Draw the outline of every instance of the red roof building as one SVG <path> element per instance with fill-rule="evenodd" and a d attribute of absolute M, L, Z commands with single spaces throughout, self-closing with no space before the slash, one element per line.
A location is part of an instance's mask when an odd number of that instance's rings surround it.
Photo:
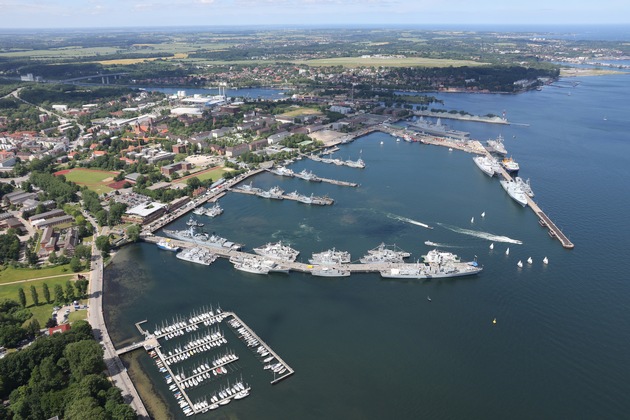
<path fill-rule="evenodd" d="M 49 335 L 51 335 L 55 333 L 62 333 L 70 330 L 71 328 L 70 324 L 64 324 L 54 327 L 48 329 Z"/>

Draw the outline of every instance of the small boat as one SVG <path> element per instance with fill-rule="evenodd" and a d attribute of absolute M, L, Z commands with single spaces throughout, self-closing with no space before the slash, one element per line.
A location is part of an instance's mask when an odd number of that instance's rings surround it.
<path fill-rule="evenodd" d="M 383 145 L 385 143 L 382 141 L 381 140 L 380 145 Z"/>
<path fill-rule="evenodd" d="M 430 302 L 433 300 L 428 296 L 427 295 L 427 300 Z"/>
<path fill-rule="evenodd" d="M 397 138 L 396 141 L 399 142 L 400 142 L 400 138 Z"/>
<path fill-rule="evenodd" d="M 521 268 L 523 267 L 523 264 L 521 260 L 519 260 L 517 264 L 518 267 Z"/>
<path fill-rule="evenodd" d="M 508 247 L 505 252 L 506 255 L 509 255 L 509 247 Z"/>
<path fill-rule="evenodd" d="M 470 222 L 473 223 L 474 223 L 474 217 L 472 217 Z"/>
<path fill-rule="evenodd" d="M 494 243 L 491 243 L 489 247 L 490 250 L 493 250 L 494 248 Z"/>
<path fill-rule="evenodd" d="M 448 150 L 450 152 L 452 152 L 453 150 L 450 146 Z"/>
<path fill-rule="evenodd" d="M 495 317 L 492 322 L 494 324 L 498 323 L 497 322 Z"/>
<path fill-rule="evenodd" d="M 545 256 L 543 260 L 544 265 L 545 264 L 548 264 L 548 258 Z"/>
<path fill-rule="evenodd" d="M 527 260 L 527 261 L 528 264 L 532 264 L 533 262 L 532 258 L 530 256 Z"/>
<path fill-rule="evenodd" d="M 481 217 L 484 218 L 485 216 L 485 211 L 481 213 Z"/>

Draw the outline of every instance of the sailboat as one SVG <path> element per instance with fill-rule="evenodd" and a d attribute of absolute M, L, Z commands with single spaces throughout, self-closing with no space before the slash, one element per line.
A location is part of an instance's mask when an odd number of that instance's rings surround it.
<path fill-rule="evenodd" d="M 533 262 L 532 258 L 530 256 L 527 260 L 527 261 L 528 264 L 532 264 Z"/>
<path fill-rule="evenodd" d="M 485 211 L 481 213 L 481 217 L 484 218 L 485 216 Z"/>
<path fill-rule="evenodd" d="M 474 217 L 471 218 L 471 223 L 474 223 Z"/>
<path fill-rule="evenodd" d="M 506 255 L 509 255 L 509 247 L 508 247 L 505 252 Z"/>
<path fill-rule="evenodd" d="M 545 256 L 543 260 L 544 265 L 545 264 L 548 264 L 548 258 Z"/>
<path fill-rule="evenodd" d="M 432 301 L 430 297 L 428 296 L 427 295 L 427 299 L 430 303 Z"/>
<path fill-rule="evenodd" d="M 521 268 L 523 267 L 523 264 L 521 260 L 519 260 L 517 264 L 518 267 Z"/>
<path fill-rule="evenodd" d="M 494 248 L 494 243 L 491 243 L 489 247 L 490 250 L 493 250 Z"/>

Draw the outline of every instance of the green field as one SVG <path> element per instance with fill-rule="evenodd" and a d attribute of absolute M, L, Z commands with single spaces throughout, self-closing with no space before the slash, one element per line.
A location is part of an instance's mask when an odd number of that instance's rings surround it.
<path fill-rule="evenodd" d="M 421 58 L 417 57 L 409 58 L 383 58 L 371 57 L 367 58 L 357 57 L 339 57 L 333 58 L 293 61 L 293 63 L 311 66 L 332 66 L 355 67 L 445 67 L 480 66 L 488 64 L 486 63 L 478 62 L 470 60 L 459 60 L 441 59 Z"/>
<path fill-rule="evenodd" d="M 112 191 L 112 188 L 108 187 L 107 184 L 113 182 L 113 178 L 119 173 L 112 171 L 104 171 L 80 168 L 76 168 L 71 170 L 58 172 L 55 174 L 63 174 L 67 180 L 77 183 L 79 185 L 84 185 L 88 187 L 88 189 L 92 190 L 100 194 Z"/>
<path fill-rule="evenodd" d="M 222 177 L 225 172 L 229 171 L 224 168 L 217 168 L 205 171 L 201 171 L 198 173 L 192 174 L 189 176 L 177 180 L 177 183 L 184 183 L 190 178 L 195 177 L 202 181 L 209 179 L 216 181 Z"/>
<path fill-rule="evenodd" d="M 301 108 L 294 109 L 290 111 L 283 113 L 282 116 L 289 117 L 296 117 L 310 115 L 322 115 L 322 113 L 318 110 L 311 108 L 303 107 L 299 107 Z"/>
<path fill-rule="evenodd" d="M 0 271 L 0 285 L 13 282 L 32 279 L 66 274 L 71 275 L 73 274 L 70 268 L 69 264 L 53 267 L 37 269 L 21 268 L 16 268 L 8 267 Z"/>
<path fill-rule="evenodd" d="M 5 285 L 0 285 L 0 299 L 9 299 L 19 301 L 18 294 L 19 289 L 23 288 L 26 296 L 27 308 L 32 312 L 33 316 L 25 323 L 28 324 L 33 319 L 37 319 L 42 327 L 51 316 L 52 310 L 55 305 L 46 303 L 43 293 L 43 284 L 46 283 L 48 285 L 52 299 L 54 300 L 54 291 L 55 285 L 59 284 L 63 287 L 65 293 L 65 285 L 68 280 L 73 280 L 77 277 L 71 273 L 66 276 L 53 278 L 22 283 Z M 35 286 L 38 294 L 39 306 L 33 306 L 30 289 L 31 286 Z"/>

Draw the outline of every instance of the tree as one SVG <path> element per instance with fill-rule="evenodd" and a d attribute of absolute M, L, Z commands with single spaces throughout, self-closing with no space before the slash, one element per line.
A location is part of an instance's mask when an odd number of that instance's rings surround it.
<path fill-rule="evenodd" d="M 69 363 L 72 377 L 77 381 L 81 381 L 85 377 L 90 374 L 99 374 L 105 367 L 103 359 L 103 349 L 95 340 L 83 340 L 78 342 L 72 343 L 67 345 L 63 353 Z"/>
<path fill-rule="evenodd" d="M 140 236 L 140 226 L 134 224 L 129 227 L 126 232 L 128 239 L 132 242 L 137 242 Z"/>
<path fill-rule="evenodd" d="M 76 246 L 75 251 L 75 256 L 81 259 L 83 259 L 90 260 L 91 256 L 91 247 L 84 245 L 81 244 Z"/>
<path fill-rule="evenodd" d="M 45 282 L 43 285 L 43 293 L 45 300 L 46 298 L 46 303 L 50 303 L 51 302 L 50 295 L 50 291 L 48 286 Z"/>
<path fill-rule="evenodd" d="M 187 186 L 192 190 L 198 189 L 201 185 L 201 181 L 196 177 L 192 177 L 187 180 Z"/>
<path fill-rule="evenodd" d="M 57 326 L 57 322 L 56 317 L 52 317 L 48 319 L 45 325 L 46 328 L 52 328 L 56 326 Z"/>
<path fill-rule="evenodd" d="M 82 298 L 83 296 L 84 298 L 87 293 L 87 291 L 89 283 L 88 280 L 84 279 L 79 279 L 74 284 L 77 291 L 78 297 Z"/>
<path fill-rule="evenodd" d="M 27 331 L 30 337 L 34 337 L 38 336 L 40 331 L 41 327 L 38 320 L 34 319 L 28 324 Z"/>
<path fill-rule="evenodd" d="M 81 263 L 79 258 L 76 255 L 72 257 L 70 261 L 70 268 L 71 268 L 73 272 L 77 272 L 81 271 L 82 267 Z"/>
<path fill-rule="evenodd" d="M 54 288 L 55 299 L 55 303 L 59 305 L 65 302 L 65 297 L 62 286 L 60 284 L 56 284 Z"/>
<path fill-rule="evenodd" d="M 107 255 L 111 249 L 111 246 L 109 241 L 109 237 L 104 235 L 102 235 L 97 237 L 95 242 L 97 249 L 101 251 L 103 255 Z"/>
<path fill-rule="evenodd" d="M 35 286 L 31 285 L 30 288 L 31 295 L 33 302 L 35 306 L 38 306 L 39 304 L 38 294 L 36 289 Z"/>
<path fill-rule="evenodd" d="M 56 264 L 58 261 L 57 253 L 54 251 L 52 251 L 49 255 L 48 259 L 51 264 Z"/>
<path fill-rule="evenodd" d="M 75 293 L 75 289 L 71 281 L 69 279 L 66 283 L 66 297 L 67 301 L 71 302 L 75 300 L 76 296 Z"/>
<path fill-rule="evenodd" d="M 0 327 L 0 345 L 9 348 L 16 348 L 20 342 L 26 338 L 28 333 L 23 329 L 16 325 L 7 325 Z"/>
<path fill-rule="evenodd" d="M 19 301 L 22 307 L 26 307 L 26 297 L 23 288 L 19 288 L 18 293 L 18 295 Z"/>

